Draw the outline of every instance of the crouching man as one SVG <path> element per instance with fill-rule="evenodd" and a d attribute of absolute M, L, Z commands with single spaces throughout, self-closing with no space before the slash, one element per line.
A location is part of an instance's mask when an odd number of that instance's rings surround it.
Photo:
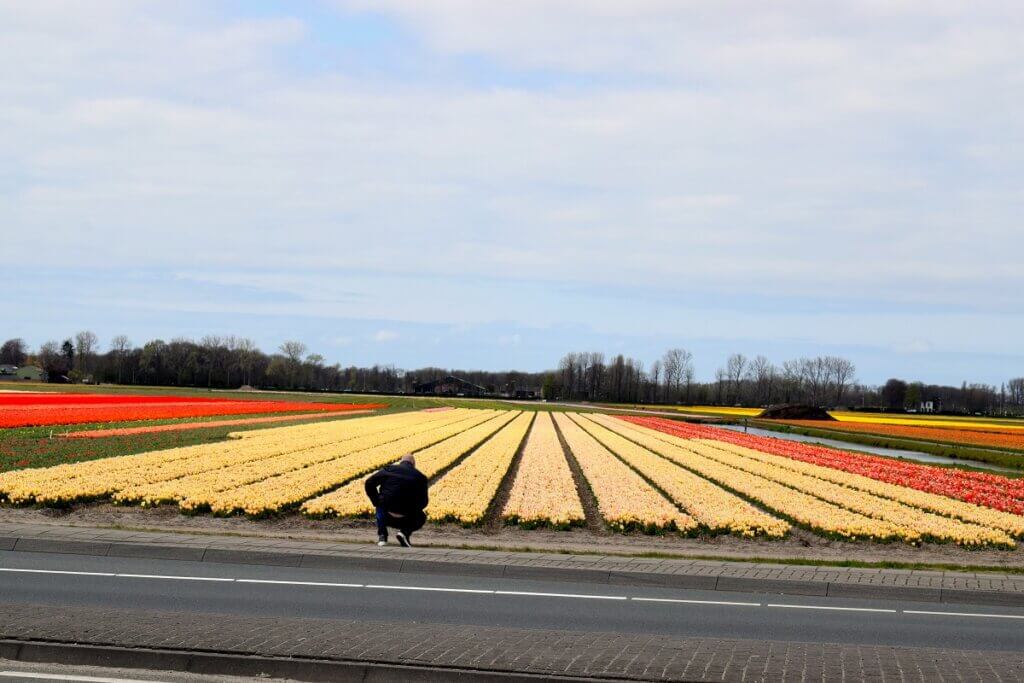
<path fill-rule="evenodd" d="M 426 521 L 425 509 L 428 503 L 428 478 L 415 468 L 415 456 L 408 454 L 403 456 L 397 464 L 386 466 L 368 478 L 365 484 L 366 493 L 376 509 L 376 517 L 378 533 L 378 546 L 386 545 L 388 538 L 388 527 L 397 528 L 396 537 L 402 547 L 411 547 L 410 538 L 413 532 L 420 529 Z"/>

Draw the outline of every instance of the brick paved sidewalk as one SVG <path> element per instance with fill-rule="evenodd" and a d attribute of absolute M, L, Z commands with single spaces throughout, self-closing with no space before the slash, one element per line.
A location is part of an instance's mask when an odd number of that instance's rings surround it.
<path fill-rule="evenodd" d="M 1024 653 L 738 640 L 447 625 L 396 624 L 361 621 L 242 617 L 64 606 L 59 611 L 28 604 L 4 605 L 0 617 L 0 657 L 16 657 L 17 641 L 88 644 L 98 646 L 231 654 L 265 657 L 377 663 L 577 677 L 664 681 L 765 681 L 852 680 L 897 681 L 985 680 L 1024 681 Z"/>
<path fill-rule="evenodd" d="M 676 588 L 981 604 L 1024 605 L 1024 576 L 1014 574 L 847 568 L 698 560 L 426 548 L 409 549 L 317 541 L 119 530 L 52 524 L 0 524 L 0 550 L 88 554 L 92 555 L 325 568 L 391 571 L 407 573 L 444 573 L 491 577 L 581 581 L 626 585 L 655 585 Z"/>

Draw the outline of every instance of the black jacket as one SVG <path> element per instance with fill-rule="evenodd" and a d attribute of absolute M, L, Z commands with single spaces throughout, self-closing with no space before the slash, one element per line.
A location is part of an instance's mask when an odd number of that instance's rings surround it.
<path fill-rule="evenodd" d="M 394 465 L 389 465 L 372 475 L 365 483 L 366 493 L 375 507 L 382 507 L 387 511 L 403 514 L 421 511 L 428 506 L 428 479 L 410 463 L 401 462 Z"/>

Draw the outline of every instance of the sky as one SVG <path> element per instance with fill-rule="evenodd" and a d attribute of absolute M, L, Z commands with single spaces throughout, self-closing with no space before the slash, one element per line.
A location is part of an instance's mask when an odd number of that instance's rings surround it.
<path fill-rule="evenodd" d="M 709 379 L 732 351 L 776 360 L 830 353 L 854 360 L 861 382 L 879 383 L 891 376 L 945 383 L 998 382 L 1024 374 L 1024 143 L 1024 11 L 1018 2 L 873 0 L 850 1 L 526 0 L 121 1 L 0 0 L 0 338 L 23 336 L 32 346 L 88 328 L 105 344 L 117 333 L 136 341 L 232 334 L 251 337 L 266 351 L 298 338 L 331 363 L 534 370 L 550 369 L 570 349 L 625 353 L 650 364 L 669 346 L 692 349 L 699 378 Z"/>

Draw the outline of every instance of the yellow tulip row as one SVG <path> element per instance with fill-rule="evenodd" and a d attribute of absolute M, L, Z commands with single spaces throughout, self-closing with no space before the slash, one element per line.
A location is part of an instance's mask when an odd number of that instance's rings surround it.
<path fill-rule="evenodd" d="M 855 512 L 892 523 L 900 529 L 901 538 L 912 544 L 924 539 L 942 542 L 952 542 L 971 547 L 987 546 L 1014 547 L 1012 536 L 1020 536 L 1024 530 L 1024 518 L 933 494 L 874 480 L 870 478 L 710 439 L 686 439 L 638 425 L 628 424 L 635 432 L 716 460 L 722 463 L 800 490 Z"/>
<path fill-rule="evenodd" d="M 744 537 L 763 536 L 773 538 L 784 537 L 790 530 L 790 523 L 759 510 L 741 498 L 684 468 L 673 463 L 602 425 L 615 426 L 623 421 L 602 416 L 572 415 L 574 419 L 596 439 L 655 484 L 694 517 L 701 527 L 712 533 L 729 533 Z"/>
<path fill-rule="evenodd" d="M 43 505 L 59 505 L 82 500 L 105 498 L 121 490 L 149 483 L 175 480 L 181 477 L 281 455 L 320 449 L 334 449 L 340 444 L 368 438 L 379 444 L 381 438 L 399 438 L 392 433 L 416 432 L 437 421 L 433 414 L 405 414 L 398 416 L 383 416 L 343 421 L 348 427 L 342 431 L 323 423 L 325 435 L 307 434 L 304 438 L 292 439 L 281 433 L 275 433 L 274 438 L 252 439 L 177 448 L 135 455 L 123 456 L 35 470 L 23 470 L 7 473 L 0 478 L 0 494 L 15 504 L 35 503 Z"/>
<path fill-rule="evenodd" d="M 462 456 L 474 449 L 504 427 L 519 414 L 518 410 L 500 413 L 491 419 L 430 447 L 416 453 L 416 466 L 428 479 L 448 467 Z M 366 475 L 336 490 L 305 502 L 300 509 L 307 516 L 318 517 L 334 516 L 341 517 L 352 517 L 372 514 L 374 510 L 365 492 L 365 481 L 372 475 Z"/>
<path fill-rule="evenodd" d="M 995 546 L 1012 547 L 1015 543 L 1004 532 L 934 514 L 859 490 L 847 487 L 715 448 L 704 443 L 693 442 L 688 449 L 697 455 L 795 489 L 854 512 L 891 523 L 897 527 L 899 537 L 911 543 L 917 543 L 923 538 L 934 541 L 958 543 L 967 546 Z"/>
<path fill-rule="evenodd" d="M 292 425 L 273 426 L 265 428 L 228 433 L 228 437 L 240 440 L 256 440 L 261 441 L 278 438 L 303 439 L 310 437 L 325 438 L 333 438 L 336 434 L 348 434 L 354 426 L 350 423 L 359 423 L 364 425 L 379 424 L 387 425 L 387 428 L 396 428 L 402 424 L 423 423 L 451 417 L 451 413 L 410 411 L 399 413 L 392 413 L 323 422 Z"/>
<path fill-rule="evenodd" d="M 261 516 L 281 511 L 342 484 L 353 478 L 383 466 L 405 453 L 417 451 L 449 438 L 493 417 L 495 412 L 475 410 L 469 419 L 464 418 L 434 427 L 426 431 L 351 454 L 219 492 L 199 492 L 182 500 L 179 504 L 184 510 L 197 510 L 209 508 L 213 513 L 222 515 L 242 513 L 252 516 Z"/>
<path fill-rule="evenodd" d="M 584 519 L 584 512 L 576 490 L 574 480 L 549 412 L 538 413 L 524 449 L 522 458 L 514 481 L 509 499 L 501 515 L 508 522 L 528 527 L 547 525 L 557 528 L 566 528 L 581 523 Z"/>
<path fill-rule="evenodd" d="M 918 490 L 872 479 L 868 477 L 766 453 L 720 441 L 708 440 L 698 440 L 703 443 L 726 452 L 732 452 L 770 465 L 799 473 L 872 494 L 927 511 L 997 530 L 1018 538 L 1024 537 L 1024 517 Z"/>
<path fill-rule="evenodd" d="M 395 418 L 394 427 L 386 423 L 377 423 L 370 432 L 340 441 L 329 435 L 318 439 L 309 434 L 299 443 L 308 444 L 316 441 L 315 446 L 276 455 L 271 451 L 264 451 L 259 441 L 251 438 L 245 440 L 246 457 L 204 457 L 193 462 L 177 463 L 170 469 L 152 477 L 143 473 L 113 494 L 113 501 L 120 504 L 138 504 L 149 506 L 174 501 L 179 501 L 233 488 L 322 462 L 329 461 L 436 428 L 440 423 L 434 419 L 407 420 Z M 441 424 L 470 418 L 471 413 L 467 411 L 453 416 Z M 166 476 L 172 472 L 177 475 L 174 479 Z M 189 510 L 193 506 L 182 506 Z"/>
<path fill-rule="evenodd" d="M 774 511 L 799 524 L 825 535 L 845 539 L 865 539 L 889 541 L 906 536 L 894 524 L 851 511 L 809 494 L 699 455 L 678 445 L 668 443 L 649 434 L 650 430 L 615 419 L 614 431 L 680 465 Z"/>
<path fill-rule="evenodd" d="M 661 530 L 691 531 L 698 526 L 694 519 L 680 510 L 576 423 L 563 413 L 555 415 L 555 421 L 569 448 L 582 470 L 597 501 L 601 516 L 611 528 L 620 531 L 627 531 L 635 529 L 652 533 Z"/>
<path fill-rule="evenodd" d="M 430 503 L 426 511 L 428 518 L 434 521 L 455 521 L 467 526 L 479 524 L 483 519 L 529 429 L 535 414 L 530 411 L 521 414 L 482 445 L 462 462 L 444 475 L 430 490 Z"/>
<path fill-rule="evenodd" d="M 708 460 L 794 489 L 850 511 L 888 523 L 895 527 L 899 538 L 911 544 L 917 544 L 923 539 L 944 542 L 953 542 L 967 546 L 1014 547 L 1014 542 L 1007 534 L 999 530 L 931 513 L 895 500 L 801 473 L 794 468 L 782 467 L 780 460 L 748 448 L 743 455 L 717 441 L 683 439 L 636 425 L 629 425 L 634 432 L 659 441 L 676 450 L 665 455 L 682 464 L 700 469 Z"/>

